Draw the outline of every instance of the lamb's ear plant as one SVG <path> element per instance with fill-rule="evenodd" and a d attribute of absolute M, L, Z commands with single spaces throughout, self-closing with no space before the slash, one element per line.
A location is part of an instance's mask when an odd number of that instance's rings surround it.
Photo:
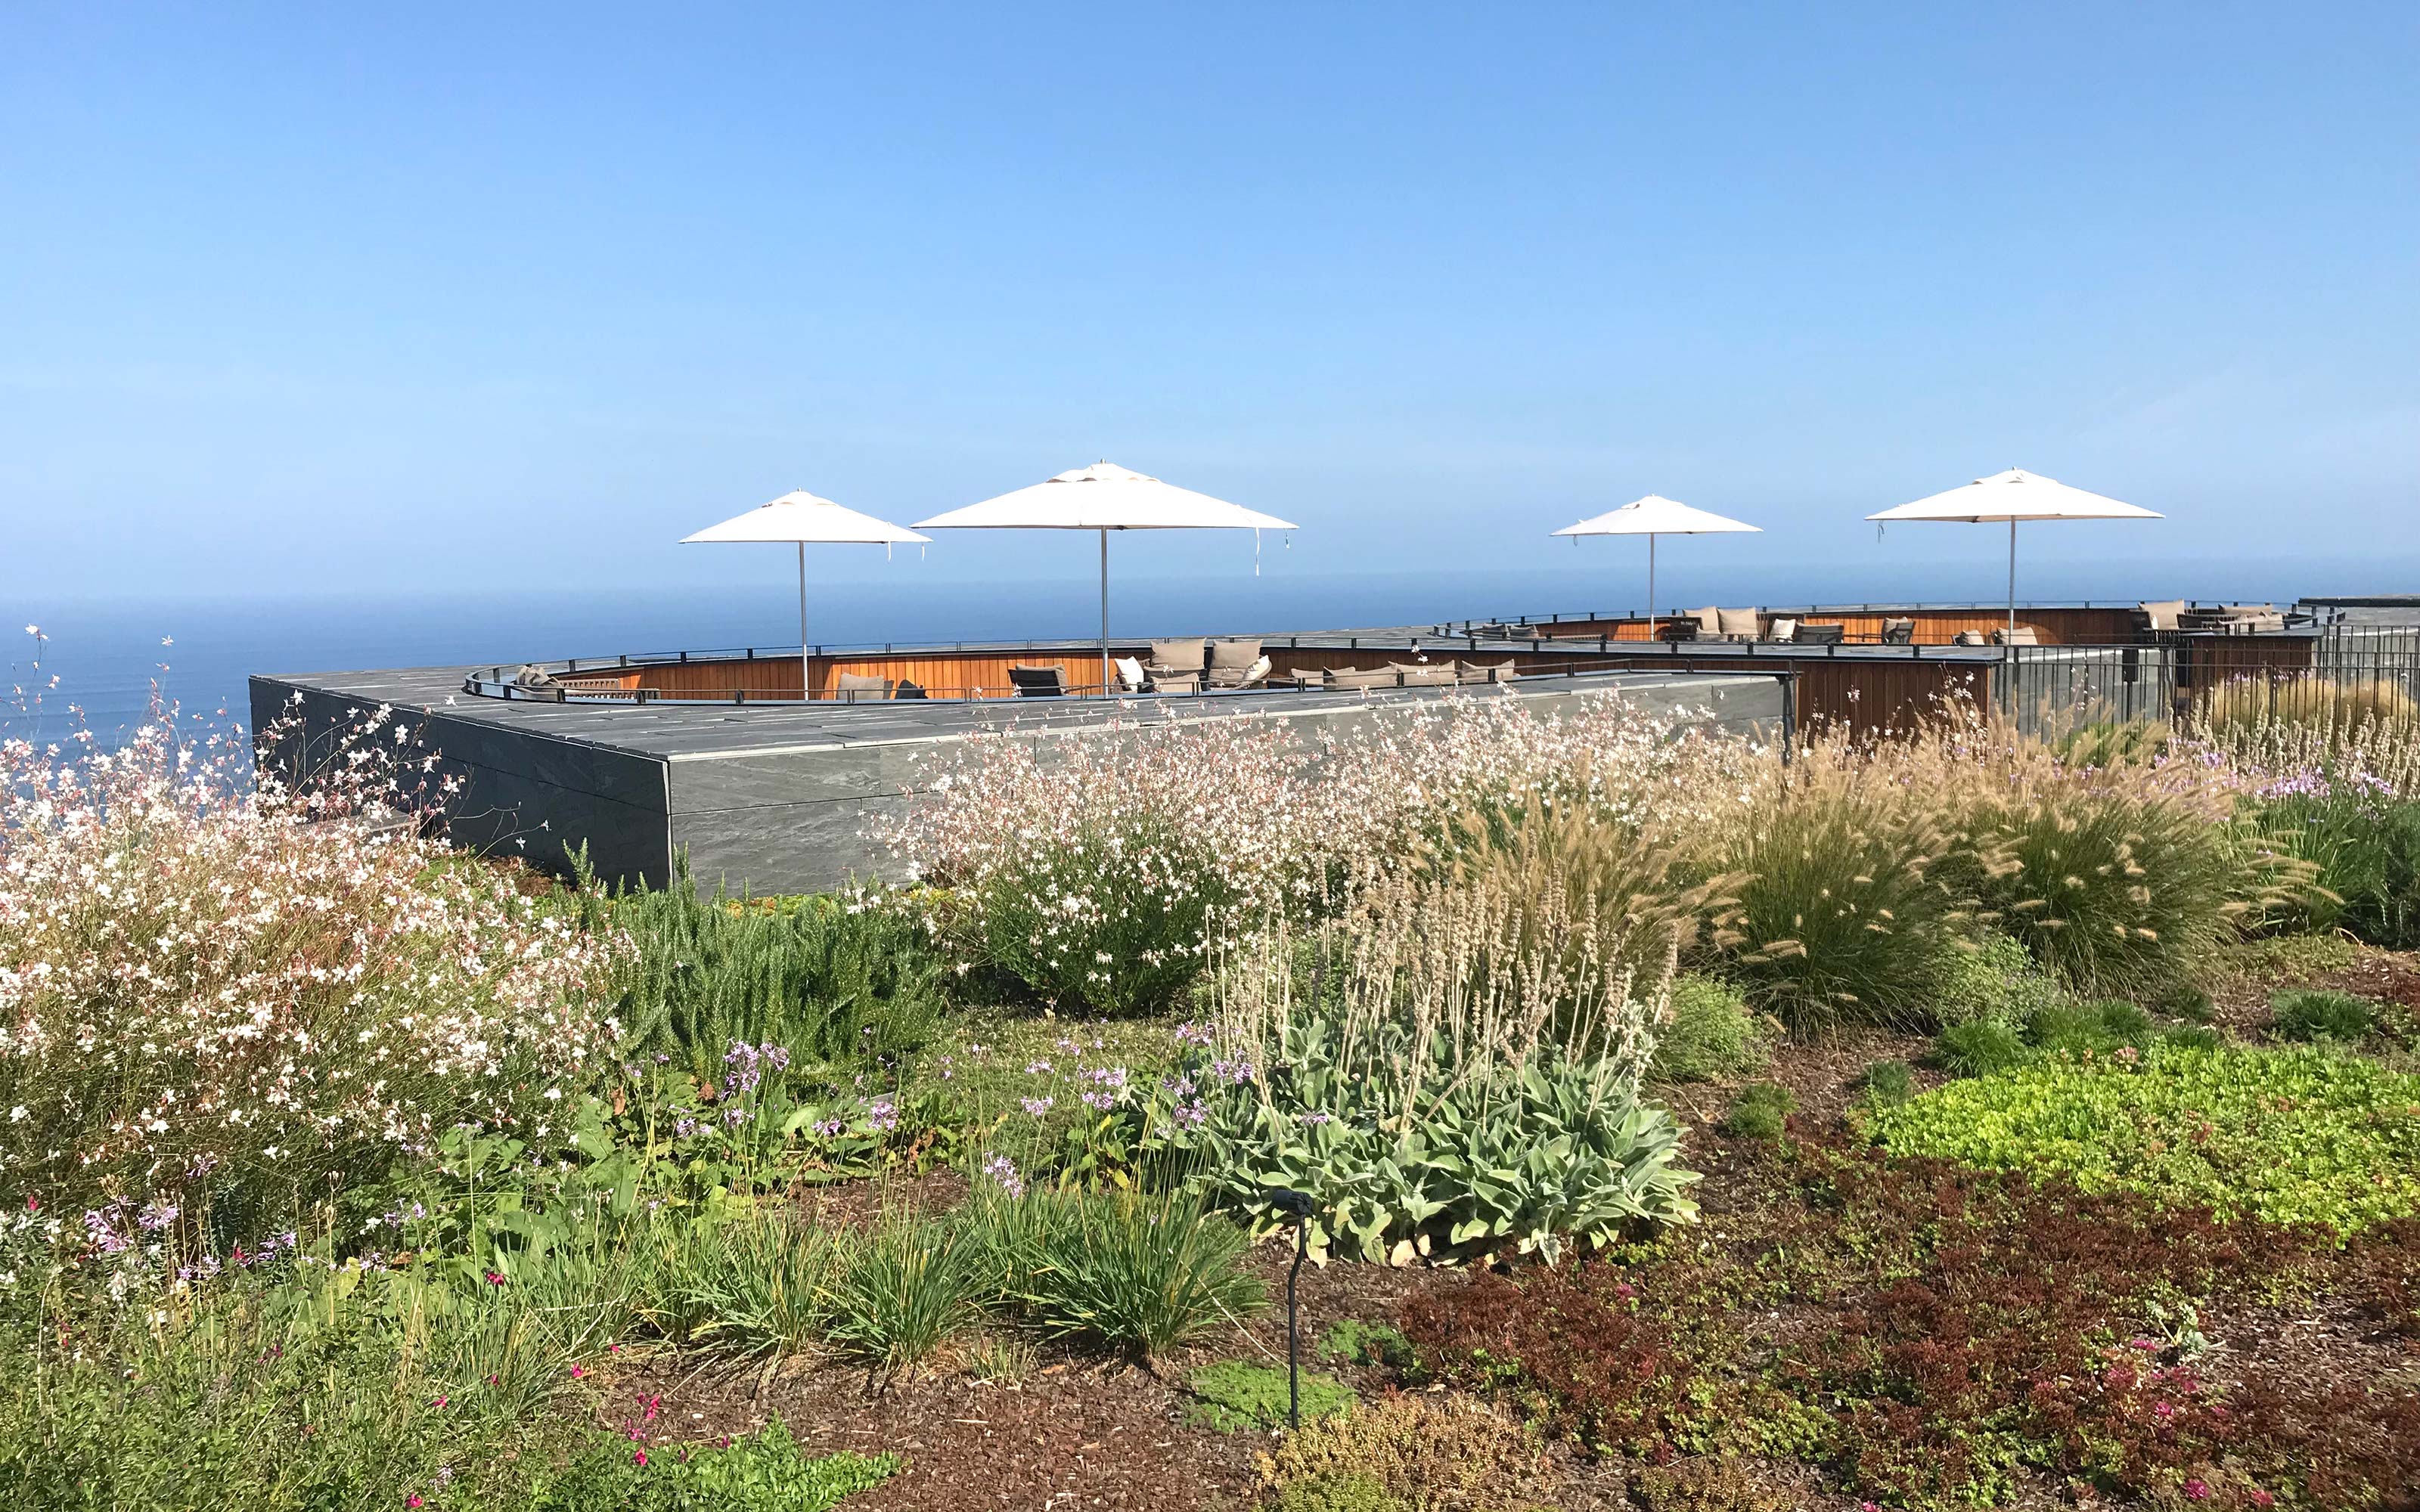
<path fill-rule="evenodd" d="M 1606 926 L 1587 889 L 1527 866 L 1468 868 L 1450 878 L 1406 875 L 1368 890 L 1353 916 L 1323 925 L 1307 961 L 1280 928 L 1222 963 L 1220 1019 L 1147 1107 L 1145 1143 L 1214 1201 L 1243 1212 L 1263 1231 L 1282 1226 L 1266 1206 L 1270 1188 L 1295 1188 L 1313 1196 L 1309 1240 L 1319 1252 L 1399 1263 L 1502 1249 L 1556 1257 L 1567 1243 L 1608 1244 L 1640 1227 L 1694 1216 L 1671 1116 L 1641 1099 L 1638 1086 L 1668 1009 L 1672 946 L 1639 967 L 1617 953 L 1629 928 Z"/>

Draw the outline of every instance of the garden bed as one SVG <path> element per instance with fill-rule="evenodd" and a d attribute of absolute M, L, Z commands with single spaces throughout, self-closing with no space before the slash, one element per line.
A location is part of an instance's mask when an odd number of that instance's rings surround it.
<path fill-rule="evenodd" d="M 1369 747 L 1314 751 L 1283 732 L 1153 730 L 1048 769 L 1015 742 L 974 742 L 891 839 L 929 872 L 911 890 L 771 901 L 548 887 L 395 829 L 330 821 L 398 782 L 375 718 L 344 787 L 242 800 L 185 780 L 171 747 L 63 773 L 15 748 L 0 918 L 11 1000 L 0 1324 L 30 1361 L 0 1400 L 0 1488 L 26 1504 L 559 1509 L 1118 1506 L 1309 1512 L 1724 1511 L 2076 1504 L 2403 1507 L 2420 1462 L 2420 958 L 2349 938 L 2407 920 L 2404 854 L 2363 839 L 2381 792 L 2420 805 L 2420 731 L 2288 842 L 2270 821 L 2318 800 L 2220 739 L 2136 731 L 2085 751 L 1958 716 L 1901 742 L 1814 741 L 1788 767 L 1739 742 L 1667 733 L 1611 704 L 1562 720 L 1448 702 Z M 1301 1274 L 1305 1427 L 1285 1429 L 1286 1283 L 1296 1220 L 1314 1261 Z"/>

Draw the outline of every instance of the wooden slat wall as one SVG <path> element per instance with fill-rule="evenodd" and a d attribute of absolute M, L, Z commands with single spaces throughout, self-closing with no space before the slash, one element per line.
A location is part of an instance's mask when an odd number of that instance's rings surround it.
<path fill-rule="evenodd" d="M 1059 666 L 1069 691 L 1096 689 L 1100 682 L 1100 659 L 1097 650 L 1087 652 L 1047 651 L 940 654 L 912 653 L 875 653 L 814 658 L 814 697 L 832 697 L 839 672 L 881 676 L 893 682 L 913 681 L 935 698 L 1005 697 L 1015 692 L 1008 670 L 1013 666 Z M 1146 657 L 1145 649 L 1111 644 L 1111 657 Z"/>
<path fill-rule="evenodd" d="M 2007 612 L 1977 608 L 1827 613 L 1819 612 L 1800 617 L 1806 625 L 1841 625 L 1850 642 L 1880 643 L 1885 620 L 1902 618 L 1914 620 L 1916 644 L 1951 644 L 1962 630 L 1986 635 L 2006 627 Z M 2020 608 L 2016 623 L 2032 628 L 2043 644 L 2128 644 L 2135 640 L 2131 611 L 2121 609 Z M 1608 634 L 1619 640 L 1648 640 L 1648 625 L 1644 619 L 1563 621 L 1533 627 L 1549 639 L 1591 638 Z"/>

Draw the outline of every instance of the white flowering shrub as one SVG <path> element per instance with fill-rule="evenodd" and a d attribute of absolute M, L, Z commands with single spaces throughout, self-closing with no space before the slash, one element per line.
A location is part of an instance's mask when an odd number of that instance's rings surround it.
<path fill-rule="evenodd" d="M 1758 751 L 1749 742 L 1675 728 L 1676 717 L 1642 714 L 1612 695 L 1586 699 L 1559 715 L 1504 695 L 1443 698 L 1307 738 L 1282 723 L 1197 717 L 1115 729 L 1091 738 L 1039 737 L 1012 729 L 977 735 L 947 756 L 920 802 L 875 825 L 874 836 L 951 898 L 944 924 L 964 964 L 1001 968 L 1056 1006 L 1125 1014 L 1165 1005 L 1200 974 L 1206 960 L 1272 918 L 1325 912 L 1367 880 L 1388 874 L 1447 831 L 1446 816 L 1489 804 L 1518 810 L 1544 793 L 1620 823 L 1656 813 L 1679 824 L 1733 803 Z"/>
<path fill-rule="evenodd" d="M 260 1239 L 336 1205 L 455 1124 L 542 1125 L 616 1028 L 591 1007 L 588 991 L 622 948 L 613 936 L 582 932 L 558 905 L 521 895 L 507 873 L 421 837 L 413 818 L 434 762 L 404 752 L 407 734 L 384 710 L 366 713 L 311 782 L 289 788 L 267 773 L 246 793 L 240 732 L 194 744 L 160 717 L 119 752 L 0 745 L 0 1201 L 82 1210 L 99 1249 L 183 1235 L 205 1252 Z"/>

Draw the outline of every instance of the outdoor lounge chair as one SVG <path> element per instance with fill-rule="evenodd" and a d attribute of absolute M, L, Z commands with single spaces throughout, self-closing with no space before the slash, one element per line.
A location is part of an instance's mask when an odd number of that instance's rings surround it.
<path fill-rule="evenodd" d="M 1666 621 L 1652 627 L 1654 639 L 1669 643 L 1693 642 L 1700 638 L 1700 626 L 1695 615 L 1685 615 L 1679 618 Z"/>
<path fill-rule="evenodd" d="M 1008 671 L 1016 697 L 1060 697 L 1065 694 L 1063 671 L 1056 665 L 1043 666 L 1013 665 Z"/>
<path fill-rule="evenodd" d="M 1887 645 L 1913 645 L 1916 624 L 1913 618 L 1886 618 L 1884 622 L 1881 634 L 1882 643 Z"/>
<path fill-rule="evenodd" d="M 1518 676 L 1515 663 L 1509 658 L 1501 662 L 1489 664 L 1462 661 L 1455 663 L 1457 681 L 1465 685 L 1473 684 L 1505 683 L 1516 680 Z"/>
<path fill-rule="evenodd" d="M 1838 624 L 1814 625 L 1802 624 L 1797 628 L 1793 639 L 1796 643 L 1814 645 L 1839 645 L 1845 642 L 1845 626 Z"/>
<path fill-rule="evenodd" d="M 2141 601 L 2132 612 L 2133 626 L 2138 635 L 2152 635 L 2181 630 L 2187 604 L 2182 600 L 2165 601 Z"/>
<path fill-rule="evenodd" d="M 1758 610 L 1752 607 L 1742 609 L 1720 609 L 1716 610 L 1717 627 L 1721 639 L 1737 641 L 1752 641 L 1758 639 L 1761 630 L 1761 617 Z"/>
<path fill-rule="evenodd" d="M 1207 658 L 1207 641 L 1201 637 L 1168 640 L 1154 640 L 1149 643 L 1150 659 L 1145 669 L 1155 685 L 1166 682 L 1169 678 L 1189 676 L 1199 679 L 1204 673 Z"/>
<path fill-rule="evenodd" d="M 1790 617 L 1776 617 L 1771 622 L 1765 638 L 1776 643 L 1792 643 L 1797 640 L 1800 623 L 1797 619 Z"/>
<path fill-rule="evenodd" d="M 1328 689 L 1364 689 L 1398 687 L 1396 674 L 1390 671 L 1374 669 L 1345 668 L 1326 670 L 1322 685 Z"/>
<path fill-rule="evenodd" d="M 893 696 L 892 681 L 878 675 L 855 673 L 843 671 L 835 674 L 834 696 L 838 701 L 850 702 L 885 700 Z"/>
<path fill-rule="evenodd" d="M 1982 646 L 1990 643 L 1982 632 L 1970 629 L 1957 632 L 1953 640 L 1954 644 L 1962 646 Z"/>
<path fill-rule="evenodd" d="M 1261 669 L 1261 676 L 1266 676 L 1266 658 L 1263 655 L 1262 643 L 1257 640 L 1220 640 L 1208 643 L 1208 686 L 1214 688 L 1233 688 L 1246 686 L 1247 676 L 1257 664 Z"/>
<path fill-rule="evenodd" d="M 898 684 L 893 693 L 894 700 L 902 701 L 920 700 L 928 700 L 928 694 L 923 687 L 912 681 L 903 679 Z"/>
<path fill-rule="evenodd" d="M 1992 632 L 1992 643 L 2006 646 L 2038 646 L 2041 644 L 2034 626 L 2022 625 L 2010 629 L 1998 629 Z"/>
<path fill-rule="evenodd" d="M 1413 663 L 1394 662 L 1388 663 L 1387 671 L 1395 674 L 1398 687 L 1451 686 L 1457 682 L 1457 664 L 1451 661 Z"/>

